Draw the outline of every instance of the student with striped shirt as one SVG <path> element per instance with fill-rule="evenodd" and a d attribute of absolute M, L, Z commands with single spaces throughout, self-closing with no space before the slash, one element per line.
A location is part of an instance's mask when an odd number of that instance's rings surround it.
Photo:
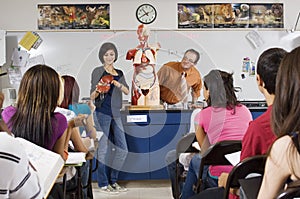
<path fill-rule="evenodd" d="M 19 199 L 23 199 L 27 198 L 38 199 L 43 197 L 42 194 L 41 186 L 38 179 L 37 174 L 34 170 L 30 163 L 24 150 L 21 145 L 13 136 L 8 130 L 5 124 L 2 120 L 0 115 L 0 177 L 0 199 L 4 198 Z M 4 99 L 3 93 L 0 93 L 0 108 L 1 110 Z"/>

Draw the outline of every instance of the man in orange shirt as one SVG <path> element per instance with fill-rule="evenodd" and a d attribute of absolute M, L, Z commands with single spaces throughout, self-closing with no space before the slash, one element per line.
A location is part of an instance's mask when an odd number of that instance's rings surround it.
<path fill-rule="evenodd" d="M 202 87 L 202 81 L 200 73 L 196 67 L 196 65 L 200 58 L 199 52 L 193 49 L 190 49 L 185 52 L 181 62 L 169 62 L 163 65 L 157 73 L 160 87 L 160 99 L 168 104 L 174 104 L 181 103 L 184 97 L 181 93 L 181 81 L 182 75 L 184 72 L 188 90 L 191 89 L 192 99 L 192 105 L 195 105 L 199 96 L 200 96 L 200 91 Z"/>

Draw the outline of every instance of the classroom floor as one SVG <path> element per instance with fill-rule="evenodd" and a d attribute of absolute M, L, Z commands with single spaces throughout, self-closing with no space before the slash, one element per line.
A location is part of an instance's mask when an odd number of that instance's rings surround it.
<path fill-rule="evenodd" d="M 121 186 L 125 186 L 128 190 L 127 192 L 124 192 L 116 194 L 108 194 L 100 192 L 99 192 L 97 183 L 95 181 L 93 184 L 93 195 L 94 199 L 171 199 L 172 197 L 171 185 L 169 180 L 144 180 L 142 181 L 123 181 L 119 183 Z"/>

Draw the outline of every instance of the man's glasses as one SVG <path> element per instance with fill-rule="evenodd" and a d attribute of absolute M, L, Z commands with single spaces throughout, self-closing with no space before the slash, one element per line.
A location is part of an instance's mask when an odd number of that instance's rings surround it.
<path fill-rule="evenodd" d="M 193 59 L 189 59 L 188 57 L 183 57 L 183 60 L 187 61 L 192 64 L 195 64 Z"/>

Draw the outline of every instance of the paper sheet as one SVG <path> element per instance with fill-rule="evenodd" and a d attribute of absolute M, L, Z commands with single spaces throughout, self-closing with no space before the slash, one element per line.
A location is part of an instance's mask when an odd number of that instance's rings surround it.
<path fill-rule="evenodd" d="M 201 151 L 201 150 L 200 146 L 198 142 L 194 142 L 192 145 L 193 147 L 200 151 Z"/>
<path fill-rule="evenodd" d="M 26 33 L 23 37 L 19 43 L 19 45 L 20 45 L 25 48 L 25 49 L 29 51 L 33 46 L 35 43 L 39 38 L 39 36 L 35 34 L 34 33 L 29 31 L 29 32 Z"/>
<path fill-rule="evenodd" d="M 239 152 L 236 152 L 228 154 L 225 155 L 226 159 L 234 166 L 240 162 L 240 157 L 241 151 L 237 151 Z"/>
<path fill-rule="evenodd" d="M 20 67 L 20 69 L 23 76 L 24 74 L 27 70 L 33 66 L 37 65 L 39 64 L 44 65 L 45 63 L 43 55 L 38 55 L 34 57 L 31 57 L 28 59 L 25 67 Z"/>
<path fill-rule="evenodd" d="M 10 82 L 10 84 L 20 84 L 22 77 L 21 71 L 19 67 L 11 67 L 9 68 L 8 69 L 8 74 Z"/>
<path fill-rule="evenodd" d="M 0 30 L 0 66 L 1 66 L 6 63 L 6 42 L 5 38 L 6 32 L 4 30 Z"/>
<path fill-rule="evenodd" d="M 82 152 L 70 152 L 69 151 L 68 158 L 65 163 L 67 165 L 74 165 L 79 164 L 85 162 L 86 162 L 85 155 L 86 157 L 86 154 Z"/>
<path fill-rule="evenodd" d="M 11 59 L 12 61 L 12 65 L 14 66 L 25 67 L 30 55 L 30 54 L 26 52 L 28 51 L 23 50 L 19 50 L 16 48 L 15 48 L 12 55 Z"/>
<path fill-rule="evenodd" d="M 56 179 L 64 165 L 64 162 L 60 155 L 39 146 L 22 138 L 18 137 L 15 139 L 19 140 L 20 144 L 22 144 L 26 152 L 31 163 L 37 171 L 40 181 L 41 184 L 43 184 L 43 189 L 45 197 L 46 198 L 50 191 Z"/>

